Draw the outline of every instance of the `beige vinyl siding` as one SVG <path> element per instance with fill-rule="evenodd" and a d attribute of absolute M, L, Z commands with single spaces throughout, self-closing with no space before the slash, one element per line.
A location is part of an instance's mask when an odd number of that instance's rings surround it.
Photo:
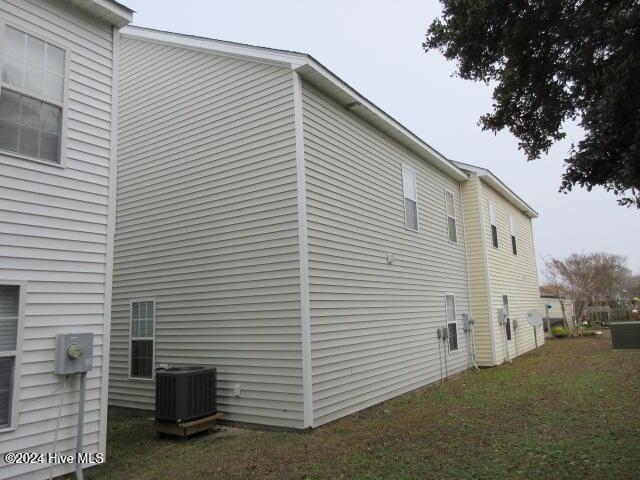
<path fill-rule="evenodd" d="M 110 390 L 110 404 L 147 409 L 154 409 L 154 382 L 129 378 L 129 301 L 138 298 L 156 298 L 155 364 L 206 364 L 218 367 L 218 406 L 228 420 L 301 428 L 303 422 L 300 305 L 293 83 L 290 69 L 130 38 L 123 35 L 121 53 L 118 207 L 115 251 Z M 232 396 L 235 384 L 241 385 L 241 398 Z"/>
<path fill-rule="evenodd" d="M 482 183 L 483 210 L 487 250 L 493 316 L 497 364 L 507 359 L 504 347 L 504 329 L 498 325 L 497 309 L 502 307 L 502 296 L 507 295 L 509 299 L 509 311 L 511 319 L 518 321 L 518 328 L 508 343 L 509 354 L 512 358 L 535 348 L 534 328 L 526 321 L 526 312 L 539 309 L 540 299 L 533 235 L 533 225 L 531 219 L 520 211 L 488 185 Z M 499 249 L 491 246 L 491 235 L 489 219 L 489 202 L 494 202 L 496 210 Z M 509 223 L 509 213 L 514 217 L 517 242 L 517 255 L 513 255 L 512 250 Z M 544 342 L 543 328 L 537 328 L 538 346 Z"/>
<path fill-rule="evenodd" d="M 479 192 L 481 182 L 476 174 L 470 174 L 468 181 L 462 183 L 461 188 L 464 211 L 465 228 L 470 290 L 471 305 L 474 321 L 474 336 L 476 361 L 479 366 L 494 366 L 491 329 L 490 324 L 488 306 L 487 264 L 485 258 L 483 247 L 482 228 L 480 213 Z"/>
<path fill-rule="evenodd" d="M 104 445 L 99 448 L 101 402 L 101 386 L 105 313 L 107 238 L 111 135 L 112 47 L 113 41 L 111 28 L 58 1 L 38 0 L 3 0 L 0 4 L 0 22 L 6 22 L 35 36 L 67 47 L 70 52 L 68 79 L 68 107 L 66 111 L 66 148 L 63 152 L 64 169 L 0 154 L 0 282 L 22 281 L 26 288 L 21 368 L 21 376 L 14 383 L 19 390 L 17 430 L 0 433 L 0 455 L 10 451 L 52 452 L 58 411 L 61 378 L 53 374 L 55 339 L 57 333 L 94 332 L 94 369 L 88 374 L 85 434 L 85 452 L 104 451 Z M 75 447 L 78 382 L 76 378 L 67 384 L 56 451 L 67 454 Z M 49 466 L 45 464 L 3 465 L 0 469 L 0 478 L 48 479 Z M 73 471 L 73 464 L 54 467 L 54 476 Z"/>
<path fill-rule="evenodd" d="M 319 425 L 437 380 L 440 374 L 436 329 L 446 326 L 445 293 L 456 294 L 459 351 L 447 355 L 450 375 L 468 367 L 467 346 L 461 323 L 461 314 L 469 311 L 467 275 L 461 206 L 458 183 L 406 150 L 312 87 L 303 82 L 304 138 L 307 198 L 314 426 Z M 416 170 L 419 232 L 405 229 L 402 171 L 403 163 Z M 455 192 L 458 244 L 449 243 L 445 207 L 445 187 Z M 393 264 L 387 264 L 387 254 L 394 255 Z"/>

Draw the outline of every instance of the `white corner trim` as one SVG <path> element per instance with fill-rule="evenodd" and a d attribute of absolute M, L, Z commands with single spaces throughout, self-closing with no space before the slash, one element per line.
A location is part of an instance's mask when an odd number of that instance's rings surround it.
<path fill-rule="evenodd" d="M 494 328 L 492 302 L 492 295 L 490 279 L 489 264 L 487 249 L 486 234 L 484 218 L 484 209 L 481 179 L 476 174 L 476 182 L 477 196 L 480 220 L 481 239 L 483 254 L 483 263 L 485 278 L 487 297 L 488 319 L 491 342 L 491 346 L 493 365 L 497 365 L 496 338 Z"/>
<path fill-rule="evenodd" d="M 101 393 L 99 431 L 99 452 L 106 453 L 108 401 L 110 342 L 113 265 L 117 179 L 117 113 L 119 54 L 119 30 L 116 26 L 112 28 L 113 39 L 112 52 L 113 57 L 112 64 L 112 89 L 110 153 L 109 184 L 106 257 L 104 309 L 102 362 L 101 375 Z"/>
<path fill-rule="evenodd" d="M 308 251 L 306 192 L 304 146 L 302 92 L 302 84 L 299 74 L 293 70 L 294 121 L 295 125 L 296 159 L 297 183 L 298 221 L 300 280 L 301 329 L 303 384 L 304 428 L 313 427 L 312 371 L 311 364 L 311 347 L 310 306 L 309 279 Z"/>

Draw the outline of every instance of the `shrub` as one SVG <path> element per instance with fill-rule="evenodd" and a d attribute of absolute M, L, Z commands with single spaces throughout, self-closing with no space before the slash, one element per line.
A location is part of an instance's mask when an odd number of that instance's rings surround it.
<path fill-rule="evenodd" d="M 558 338 L 564 338 L 569 336 L 568 332 L 565 328 L 560 326 L 556 326 L 551 329 L 551 333 L 553 337 Z"/>
<path fill-rule="evenodd" d="M 596 336 L 596 333 L 593 331 L 587 330 L 583 330 L 579 332 L 580 337 L 581 336 Z"/>

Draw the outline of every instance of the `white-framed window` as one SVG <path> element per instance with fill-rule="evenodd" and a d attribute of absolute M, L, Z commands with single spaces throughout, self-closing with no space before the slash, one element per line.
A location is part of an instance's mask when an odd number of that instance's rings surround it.
<path fill-rule="evenodd" d="M 17 416 L 18 382 L 20 365 L 22 318 L 22 303 L 21 295 L 23 286 L 16 284 L 0 284 L 0 430 L 11 429 L 15 427 Z"/>
<path fill-rule="evenodd" d="M 449 190 L 445 190 L 445 201 L 447 222 L 448 234 L 449 241 L 457 244 L 457 227 L 455 211 L 455 197 L 453 192 Z"/>
<path fill-rule="evenodd" d="M 507 295 L 502 295 L 503 312 L 506 318 L 505 325 L 505 332 L 507 340 L 510 341 L 512 337 L 510 317 L 509 310 L 509 303 Z"/>
<path fill-rule="evenodd" d="M 156 309 L 155 300 L 142 299 L 131 301 L 130 328 L 131 328 L 130 361 L 130 370 L 129 374 L 131 378 L 153 379 L 154 375 L 154 364 Z"/>
<path fill-rule="evenodd" d="M 516 232 L 515 221 L 514 217 L 510 214 L 509 215 L 509 224 L 511 237 L 511 241 L 512 251 L 513 255 L 517 255 L 517 247 Z"/>
<path fill-rule="evenodd" d="M 450 294 L 445 294 L 445 303 L 446 315 L 448 334 L 448 351 L 451 353 L 459 350 L 458 341 L 457 326 L 456 315 L 455 296 Z"/>
<path fill-rule="evenodd" d="M 402 165 L 403 190 L 404 194 L 405 220 L 406 228 L 413 231 L 418 231 L 418 215 L 417 192 L 417 187 L 416 174 L 415 170 L 405 165 Z"/>
<path fill-rule="evenodd" d="M 491 228 L 491 232 L 492 244 L 493 247 L 498 248 L 498 234 L 497 225 L 496 208 L 494 202 L 490 201 L 489 204 L 489 216 Z"/>
<path fill-rule="evenodd" d="M 0 94 L 0 150 L 17 156 L 59 165 L 62 163 L 65 86 L 67 74 L 67 50 L 8 24 L 0 24 L 0 35 L 2 36 L 0 66 L 1 73 Z"/>

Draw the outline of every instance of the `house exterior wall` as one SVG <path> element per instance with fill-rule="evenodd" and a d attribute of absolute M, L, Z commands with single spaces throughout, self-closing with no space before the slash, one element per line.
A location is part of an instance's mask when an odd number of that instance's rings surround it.
<path fill-rule="evenodd" d="M 479 366 L 497 366 L 506 360 L 505 331 L 498 323 L 498 309 L 502 307 L 502 295 L 508 295 L 510 318 L 517 320 L 518 328 L 507 343 L 510 359 L 535 348 L 536 342 L 533 329 L 526 320 L 526 313 L 533 310 L 545 311 L 540 309 L 539 291 L 533 234 L 532 220 L 492 188 L 483 182 L 477 174 L 470 172 L 469 181 L 462 183 L 462 197 L 464 203 L 472 310 L 475 322 L 474 333 L 476 360 Z M 495 203 L 498 235 L 498 248 L 493 247 L 489 209 L 489 202 Z M 509 219 L 509 214 L 513 217 L 516 231 L 517 255 L 513 255 Z M 536 329 L 538 346 L 544 342 L 544 331 L 542 327 Z"/>
<path fill-rule="evenodd" d="M 70 379 L 62 391 L 62 379 L 53 373 L 56 333 L 94 333 L 93 370 L 87 374 L 86 413 L 84 431 L 84 451 L 105 453 L 106 423 L 106 390 L 103 384 L 108 338 L 110 282 L 110 238 L 109 224 L 113 214 L 108 205 L 115 192 L 110 186 L 114 165 L 111 161 L 113 113 L 112 103 L 114 34 L 111 27 L 59 1 L 41 0 L 3 0 L 0 4 L 0 22 L 68 49 L 68 93 L 63 130 L 66 144 L 62 153 L 62 166 L 49 165 L 0 153 L 0 283 L 20 283 L 23 291 L 21 344 L 17 359 L 19 370 L 13 383 L 18 392 L 16 429 L 0 432 L 0 456 L 9 451 L 57 452 L 68 454 L 75 448 L 79 378 Z M 49 464 L 6 465 L 4 461 L 0 467 L 0 478 L 49 479 Z M 74 465 L 64 465 L 53 468 L 54 477 L 72 471 Z M 57 443 L 54 443 L 61 392 L 64 392 Z"/>
<path fill-rule="evenodd" d="M 141 298 L 156 299 L 155 365 L 204 364 L 218 366 L 218 405 L 227 420 L 297 428 L 303 428 L 303 414 L 296 169 L 292 71 L 287 68 L 122 36 L 121 56 L 118 206 L 115 247 L 110 389 L 110 404 L 145 409 L 154 409 L 154 381 L 129 378 L 130 301 Z M 241 385 L 241 397 L 234 397 L 234 385 Z"/>
<path fill-rule="evenodd" d="M 440 379 L 439 347 L 436 329 L 446 326 L 445 293 L 455 294 L 459 351 L 445 354 L 449 375 L 469 368 L 468 345 L 462 326 L 462 313 L 470 312 L 461 201 L 457 182 L 409 152 L 308 84 L 303 82 L 304 139 L 311 317 L 311 354 L 314 427 Z M 419 233 L 405 229 L 402 169 L 403 163 L 416 170 L 419 220 Z M 455 194 L 458 244 L 448 241 L 445 207 L 445 188 Z M 393 263 L 387 263 L 387 254 L 393 254 Z"/>
<path fill-rule="evenodd" d="M 533 224 L 530 218 L 520 211 L 491 187 L 481 181 L 483 206 L 482 213 L 485 227 L 484 231 L 487 253 L 487 263 L 489 272 L 493 329 L 494 333 L 497 365 L 507 360 L 504 329 L 498 323 L 497 309 L 502 308 L 502 295 L 508 295 L 510 318 L 518 321 L 518 328 L 507 345 L 509 357 L 513 358 L 535 348 L 534 328 L 526 321 L 526 312 L 539 309 L 539 290 L 533 234 Z M 489 213 L 489 202 L 495 203 L 498 234 L 498 248 L 492 247 Z M 511 236 L 509 222 L 509 214 L 514 218 L 517 242 L 517 255 L 512 254 Z M 544 343 L 543 327 L 536 329 L 538 347 Z"/>
<path fill-rule="evenodd" d="M 489 298 L 488 265 L 485 259 L 486 239 L 484 235 L 485 230 L 481 215 L 481 203 L 482 187 L 481 182 L 477 175 L 470 173 L 468 181 L 461 183 L 461 189 L 464 212 L 468 268 L 469 274 L 471 308 L 474 320 L 474 346 L 476 362 L 479 366 L 495 366 L 494 354 L 495 350 L 489 306 Z"/>

